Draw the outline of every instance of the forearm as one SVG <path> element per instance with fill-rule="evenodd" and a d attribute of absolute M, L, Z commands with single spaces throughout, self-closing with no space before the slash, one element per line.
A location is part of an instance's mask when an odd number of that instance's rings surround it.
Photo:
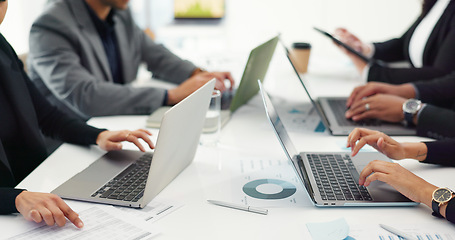
<path fill-rule="evenodd" d="M 415 88 L 412 84 L 408 83 L 406 83 L 404 84 L 399 85 L 395 88 L 393 88 L 394 92 L 393 94 L 407 99 L 414 98 L 416 97 L 416 93 Z"/>
<path fill-rule="evenodd" d="M 419 143 L 404 143 L 402 144 L 404 148 L 405 152 L 405 158 L 409 158 L 418 160 L 419 161 L 423 161 L 426 159 L 428 150 L 426 144 L 421 142 L 417 142 Z"/>

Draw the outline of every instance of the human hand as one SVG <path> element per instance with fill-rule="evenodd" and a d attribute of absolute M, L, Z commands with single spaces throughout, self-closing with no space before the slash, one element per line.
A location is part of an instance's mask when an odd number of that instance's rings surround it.
<path fill-rule="evenodd" d="M 358 52 L 362 53 L 364 55 L 370 55 L 371 51 L 372 51 L 370 47 L 366 44 L 361 41 L 358 37 L 351 33 L 346 29 L 342 28 L 337 28 L 335 31 L 335 35 L 339 40 L 352 48 Z M 337 45 L 351 60 L 356 68 L 361 75 L 367 65 L 365 61 L 354 54 L 345 49 L 344 47 Z"/>
<path fill-rule="evenodd" d="M 71 209 L 61 198 L 56 195 L 48 193 L 43 193 L 23 191 L 15 198 L 16 209 L 24 216 L 26 220 L 32 221 L 39 223 L 44 220 L 47 225 L 52 226 L 56 224 L 60 227 L 64 226 L 66 223 L 66 218 L 72 222 L 77 228 L 82 228 L 84 225 L 78 214 Z"/>
<path fill-rule="evenodd" d="M 97 138 L 96 143 L 100 148 L 107 151 L 120 150 L 122 149 L 121 141 L 126 141 L 134 143 L 142 152 L 145 152 L 145 149 L 139 141 L 139 139 L 143 139 L 148 145 L 152 149 L 155 147 L 149 137 L 149 136 L 153 135 L 148 131 L 143 129 L 139 129 L 134 131 L 125 130 L 117 131 L 104 131 L 99 134 Z"/>
<path fill-rule="evenodd" d="M 352 92 L 350 96 L 347 101 L 346 106 L 349 107 L 362 99 L 379 93 L 392 95 L 399 96 L 405 98 L 415 98 L 415 91 L 414 87 L 410 84 L 392 85 L 392 84 L 376 82 L 370 82 L 366 84 L 355 88 Z"/>
<path fill-rule="evenodd" d="M 388 157 L 397 160 L 401 159 L 406 158 L 405 149 L 403 145 L 382 132 L 371 130 L 364 128 L 355 128 L 349 135 L 347 139 L 347 147 L 350 147 L 352 156 L 354 156 L 358 153 L 361 148 L 367 144 L 371 146 Z"/>
<path fill-rule="evenodd" d="M 349 46 L 355 50 L 365 55 L 369 55 L 371 51 L 371 49 L 368 45 L 364 43 L 356 36 L 344 28 L 337 28 L 334 35 L 342 42 Z"/>
<path fill-rule="evenodd" d="M 231 84 L 231 90 L 234 85 L 234 80 L 229 72 L 202 72 L 197 74 L 196 74 L 191 77 L 185 81 L 175 88 L 168 91 L 168 97 L 167 104 L 172 105 L 176 104 L 201 87 L 209 81 L 216 78 L 215 89 L 219 90 L 222 92 L 226 90 L 224 80 L 229 80 Z"/>
<path fill-rule="evenodd" d="M 232 90 L 235 85 L 235 82 L 230 72 L 209 72 L 207 73 L 211 74 L 212 78 L 216 78 L 217 80 L 215 84 L 215 89 L 219 90 L 222 92 L 226 91 L 225 80 L 227 80 L 230 82 L 230 86 L 229 89 Z"/>
<path fill-rule="evenodd" d="M 398 164 L 384 161 L 374 160 L 365 167 L 360 174 L 359 183 L 360 185 L 369 186 L 370 183 L 378 180 L 382 182 L 386 183 L 394 188 L 408 198 L 413 201 L 426 204 L 427 206 L 431 208 L 432 194 L 437 187 L 427 182 Z"/>
<path fill-rule="evenodd" d="M 389 158 L 397 160 L 408 158 L 412 158 L 421 161 L 425 160 L 428 150 L 426 144 L 422 142 L 404 143 L 400 143 L 396 141 L 387 135 L 381 132 L 367 129 L 363 128 L 355 128 L 349 135 L 347 139 L 347 147 L 350 147 L 352 156 L 355 156 L 364 145 L 367 144 L 371 146 L 388 157 Z"/>
<path fill-rule="evenodd" d="M 403 120 L 404 116 L 402 106 L 406 99 L 398 96 L 383 94 L 377 94 L 375 95 L 361 99 L 351 105 L 351 107 L 346 111 L 345 116 L 347 119 L 352 118 L 352 120 L 357 121 L 374 118 L 390 122 L 399 122 Z"/>

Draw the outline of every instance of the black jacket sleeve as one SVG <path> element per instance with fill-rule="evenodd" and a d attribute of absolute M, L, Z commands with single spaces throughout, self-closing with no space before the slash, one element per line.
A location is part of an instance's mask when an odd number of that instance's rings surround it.
<path fill-rule="evenodd" d="M 70 143 L 85 145 L 96 144 L 96 140 L 99 133 L 107 129 L 100 129 L 89 126 L 84 121 L 77 119 L 73 119 L 69 117 L 47 101 L 36 88 L 34 84 L 26 77 L 27 81 L 27 85 L 35 107 L 40 128 L 44 135 Z"/>
<path fill-rule="evenodd" d="M 0 188 L 0 214 L 7 214 L 14 213 L 18 212 L 15 205 L 15 200 L 18 195 L 23 191 L 22 189 L 4 188 Z"/>
<path fill-rule="evenodd" d="M 434 106 L 435 105 L 426 105 L 422 110 L 419 116 L 417 127 L 417 136 L 428 137 L 440 140 L 455 138 L 455 111 L 452 110 Z"/>
<path fill-rule="evenodd" d="M 435 79 L 431 81 L 423 81 L 415 82 L 414 85 L 419 93 L 419 99 L 426 103 L 435 105 L 446 108 L 453 108 L 455 101 L 455 72 L 443 77 Z"/>
<path fill-rule="evenodd" d="M 455 224 L 455 201 L 454 199 L 450 201 L 447 206 L 446 211 L 446 219 Z"/>
<path fill-rule="evenodd" d="M 447 166 L 455 166 L 455 139 L 451 139 L 449 140 L 445 140 L 429 142 L 423 142 L 426 144 L 427 148 L 427 156 L 423 163 L 429 163 L 442 165 Z"/>
<path fill-rule="evenodd" d="M 408 35 L 412 34 L 412 28 L 413 30 L 420 20 L 418 20 L 407 30 L 405 34 L 403 34 L 400 38 L 396 38 L 383 42 L 379 42 L 373 43 L 375 50 L 373 57 L 374 59 L 381 60 L 385 62 L 394 62 L 403 61 L 407 60 L 407 56 L 405 53 L 404 47 L 406 43 L 405 39 L 406 39 Z"/>

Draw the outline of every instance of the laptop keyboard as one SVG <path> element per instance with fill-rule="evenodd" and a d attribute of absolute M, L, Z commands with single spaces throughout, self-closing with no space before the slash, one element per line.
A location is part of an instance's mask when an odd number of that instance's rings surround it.
<path fill-rule="evenodd" d="M 359 185 L 352 175 L 351 171 L 357 172 L 349 155 L 333 154 L 307 154 L 307 158 L 316 181 L 322 200 L 335 200 L 358 201 L 371 201 L 372 199 L 366 187 Z"/>
<path fill-rule="evenodd" d="M 350 119 L 346 119 L 345 117 L 346 107 L 346 100 L 344 99 L 329 99 L 327 100 L 332 110 L 333 111 L 337 121 L 340 126 L 377 126 L 381 125 L 381 121 L 377 119 L 370 119 L 359 121 L 354 121 Z"/>
<path fill-rule="evenodd" d="M 143 196 L 144 191 L 152 159 L 153 154 L 145 154 L 142 156 L 127 168 L 94 193 L 91 195 L 92 197 L 103 198 L 136 202 Z"/>

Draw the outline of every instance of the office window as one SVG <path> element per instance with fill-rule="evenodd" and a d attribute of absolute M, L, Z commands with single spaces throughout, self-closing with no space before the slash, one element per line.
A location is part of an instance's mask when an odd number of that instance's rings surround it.
<path fill-rule="evenodd" d="M 225 0 L 174 0 L 174 18 L 179 19 L 219 19 L 224 17 L 225 11 Z"/>

